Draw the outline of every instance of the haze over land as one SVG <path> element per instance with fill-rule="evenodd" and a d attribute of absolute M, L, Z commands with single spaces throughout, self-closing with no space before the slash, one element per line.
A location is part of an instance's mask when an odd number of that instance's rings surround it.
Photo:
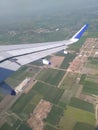
<path fill-rule="evenodd" d="M 96 2 L 97 4 L 97 0 L 85 0 L 87 1 L 83 0 L 82 1 L 80 0 L 64 0 L 60 1 L 54 0 L 28 0 L 30 1 L 24 0 L 25 1 L 21 0 L 11 0 L 5 1 L 7 0 L 1 0 L 0 3 L 0 17 L 2 17 L 7 19 L 8 18 L 12 18 L 12 16 L 15 20 L 15 18 L 21 16 L 23 19 L 23 17 L 32 16 L 45 15 L 49 15 L 47 14 L 52 15 L 57 13 L 61 13 L 70 14 L 70 12 L 73 16 L 73 13 L 76 13 L 76 15 L 79 10 L 83 11 L 81 13 L 85 10 L 86 11 L 90 9 L 91 10 L 92 8 L 96 8 L 97 7 Z"/>
<path fill-rule="evenodd" d="M 96 37 L 98 34 L 98 30 L 97 26 L 98 24 L 97 19 L 98 15 L 98 9 L 97 0 L 81 0 L 72 0 L 74 1 L 68 0 L 63 0 L 59 1 L 55 0 L 23 0 L 25 1 L 19 0 L 11 0 L 5 1 L 7 0 L 1 0 L 0 3 L 0 44 L 9 44 L 28 43 L 34 43 L 50 41 L 57 41 L 66 39 L 70 37 L 81 27 L 86 23 L 90 24 L 88 31 L 90 32 L 89 35 L 93 36 L 93 30 L 96 34 Z M 59 28 L 58 32 L 55 30 Z"/>

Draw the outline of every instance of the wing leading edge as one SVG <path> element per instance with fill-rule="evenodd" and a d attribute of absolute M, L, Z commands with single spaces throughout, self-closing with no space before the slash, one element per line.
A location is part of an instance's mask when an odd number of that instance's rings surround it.
<path fill-rule="evenodd" d="M 1 76 L 0 80 L 0 84 L 2 82 L 14 72 L 14 71 L 18 70 L 21 66 L 29 63 L 44 57 L 53 53 L 55 53 L 62 50 L 67 48 L 67 46 L 76 42 L 79 40 L 88 27 L 88 24 L 84 25 L 71 39 L 67 40 L 54 42 L 38 43 L 34 44 L 35 43 L 31 44 L 28 44 L 14 45 L 0 46 L 0 78 Z M 3 76 L 2 73 L 2 72 L 4 72 Z"/>

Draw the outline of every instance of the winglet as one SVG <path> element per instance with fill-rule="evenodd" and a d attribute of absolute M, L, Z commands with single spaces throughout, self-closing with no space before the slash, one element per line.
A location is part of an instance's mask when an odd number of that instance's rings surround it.
<path fill-rule="evenodd" d="M 72 38 L 72 39 L 76 39 L 79 40 L 88 27 L 88 24 L 87 24 L 83 26 Z"/>

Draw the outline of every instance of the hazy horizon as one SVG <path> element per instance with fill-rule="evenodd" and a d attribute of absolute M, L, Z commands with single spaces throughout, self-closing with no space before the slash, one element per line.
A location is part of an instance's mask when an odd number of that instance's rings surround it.
<path fill-rule="evenodd" d="M 77 11 L 79 9 L 83 9 L 92 8 L 96 7 L 96 4 L 97 0 L 85 0 L 87 1 L 83 0 L 82 1 L 80 0 L 75 0 L 75 2 L 70 0 L 64 0 L 60 1 L 54 0 L 27 0 L 29 1 L 25 0 L 24 1 L 22 0 L 11 0 L 5 1 L 7 0 L 1 0 L 0 3 L 0 17 L 6 17 L 4 18 L 8 17 L 23 16 L 38 15 L 40 13 L 44 14 L 44 13 L 48 14 L 46 13 L 53 13 L 57 11 L 61 11 L 64 10 L 66 14 L 66 12 L 71 12 L 76 10 Z"/>

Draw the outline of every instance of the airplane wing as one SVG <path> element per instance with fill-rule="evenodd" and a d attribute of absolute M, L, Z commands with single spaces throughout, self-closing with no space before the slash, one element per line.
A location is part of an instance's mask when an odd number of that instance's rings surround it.
<path fill-rule="evenodd" d="M 51 54 L 62 50 L 67 48 L 67 46 L 74 43 L 78 41 L 87 28 L 88 26 L 88 24 L 85 25 L 71 38 L 72 39 L 60 41 L 54 42 L 39 43 L 33 44 L 35 43 L 31 44 L 27 44 L 15 45 L 1 45 L 0 48 L 0 83 L 1 83 L 15 71 L 19 69 L 22 66 L 26 64 L 30 63 L 46 56 Z"/>

